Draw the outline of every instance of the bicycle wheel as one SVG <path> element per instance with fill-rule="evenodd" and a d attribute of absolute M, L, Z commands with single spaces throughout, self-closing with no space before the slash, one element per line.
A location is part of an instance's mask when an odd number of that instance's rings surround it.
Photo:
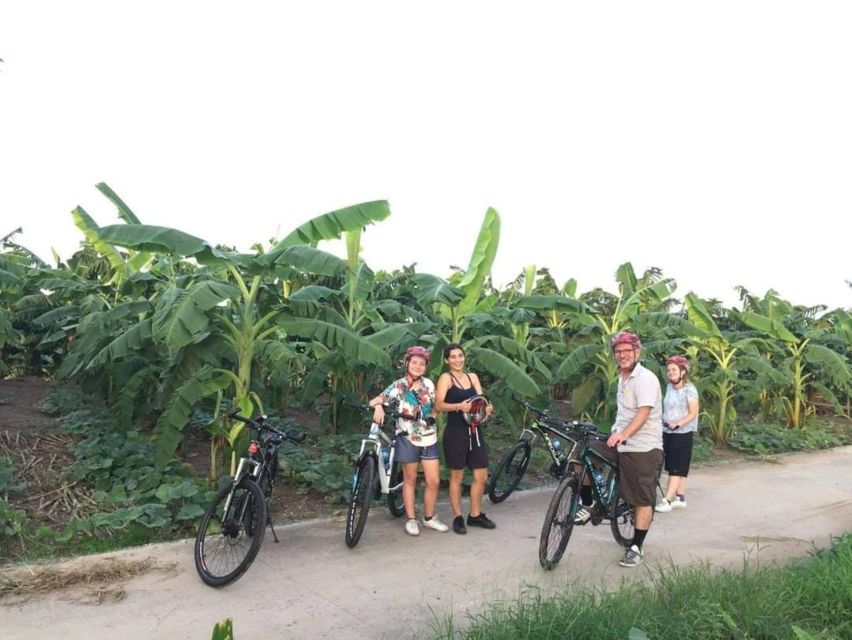
<path fill-rule="evenodd" d="M 216 587 L 227 585 L 240 577 L 249 567 L 255 558 L 262 543 L 268 518 L 267 506 L 262 492 L 253 480 L 245 478 L 237 485 L 224 487 L 216 496 L 201 520 L 194 547 L 195 566 L 200 577 L 206 584 Z"/>
<path fill-rule="evenodd" d="M 574 526 L 574 518 L 578 510 L 579 498 L 577 478 L 571 473 L 564 478 L 557 488 L 548 507 L 540 538 L 539 555 L 540 564 L 546 570 L 550 570 L 558 564 L 565 550 Z"/>
<path fill-rule="evenodd" d="M 405 513 L 405 509 L 403 500 L 402 491 L 403 473 L 401 465 L 394 461 L 391 470 L 389 484 L 389 490 L 387 498 L 387 503 L 390 513 L 395 517 L 400 517 Z M 394 487 L 398 487 L 395 491 Z"/>
<path fill-rule="evenodd" d="M 516 488 L 524 474 L 530 461 L 531 451 L 531 444 L 524 440 L 516 443 L 514 447 L 504 456 L 493 475 L 489 484 L 488 494 L 491 502 L 496 504 L 506 499 Z"/>
<path fill-rule="evenodd" d="M 374 484 L 376 477 L 376 460 L 368 455 L 361 458 L 357 465 L 353 489 L 348 509 L 345 536 L 346 544 L 351 548 L 355 547 L 360 540 L 369 510 L 372 497 L 374 493 Z"/>
<path fill-rule="evenodd" d="M 623 546 L 628 547 L 632 544 L 635 532 L 634 511 L 621 497 L 617 495 L 617 485 L 616 487 L 616 498 L 610 502 L 610 508 L 609 513 L 611 529 L 613 536 L 617 543 Z"/>

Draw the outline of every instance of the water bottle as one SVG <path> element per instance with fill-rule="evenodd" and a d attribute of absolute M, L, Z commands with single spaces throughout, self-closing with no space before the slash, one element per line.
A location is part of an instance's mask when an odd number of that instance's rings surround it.
<path fill-rule="evenodd" d="M 386 469 L 389 467 L 389 459 L 390 453 L 388 449 L 383 447 L 381 452 L 383 464 Z"/>
<path fill-rule="evenodd" d="M 565 455 L 563 450 L 561 441 L 557 438 L 552 438 L 551 443 L 554 452 L 558 461 L 564 459 Z"/>
<path fill-rule="evenodd" d="M 592 467 L 592 476 L 595 483 L 601 496 L 606 496 L 606 487 L 605 478 L 603 472 L 599 469 L 595 467 Z"/>

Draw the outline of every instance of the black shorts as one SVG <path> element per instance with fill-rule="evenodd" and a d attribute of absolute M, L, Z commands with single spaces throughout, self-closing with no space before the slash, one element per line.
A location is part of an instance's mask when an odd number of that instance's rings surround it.
<path fill-rule="evenodd" d="M 693 446 L 693 438 L 694 432 L 689 432 L 685 433 L 663 433 L 663 445 L 665 456 L 665 468 L 669 475 L 674 476 L 687 477 L 689 471 Z"/>
<path fill-rule="evenodd" d="M 475 437 L 471 438 L 469 425 L 448 424 L 445 429 L 443 437 L 443 445 L 445 461 L 448 468 L 457 470 L 467 468 L 473 469 L 488 468 L 488 453 L 482 428 L 478 429 L 479 443 Z"/>

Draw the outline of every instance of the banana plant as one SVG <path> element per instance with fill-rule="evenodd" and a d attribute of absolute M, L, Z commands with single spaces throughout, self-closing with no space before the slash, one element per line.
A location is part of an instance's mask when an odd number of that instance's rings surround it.
<path fill-rule="evenodd" d="M 192 258 L 202 267 L 188 277 L 175 276 L 157 294 L 156 306 L 151 314 L 140 317 L 140 324 L 128 331 L 144 334 L 166 349 L 173 366 L 167 369 L 173 374 L 170 393 L 155 428 L 158 438 L 157 462 L 165 465 L 182 438 L 182 431 L 194 406 L 202 399 L 228 389 L 232 404 L 245 416 L 262 409 L 261 399 L 251 386 L 256 353 L 270 354 L 269 339 L 281 340 L 283 323 L 276 321 L 283 308 L 269 295 L 262 301 L 258 295 L 269 290 L 264 280 L 278 278 L 287 283 L 299 271 L 343 272 L 343 261 L 312 247 L 322 240 L 331 239 L 387 217 L 389 210 L 386 202 L 371 202 L 324 214 L 297 228 L 265 254 L 242 255 L 219 249 L 200 239 L 175 229 L 133 223 L 103 227 L 89 226 L 90 233 L 106 252 L 111 247 L 121 247 L 142 254 L 162 256 L 175 263 Z M 128 357 L 136 342 L 129 336 L 121 336 L 104 358 Z M 243 431 L 242 422 L 229 427 L 228 440 L 232 446 Z M 350 337 L 337 333 L 337 343 L 345 343 Z M 228 348 L 226 356 L 218 352 L 223 342 Z"/>
<path fill-rule="evenodd" d="M 576 292 L 576 282 L 570 281 L 564 293 L 524 296 L 517 301 L 516 306 L 534 310 L 544 315 L 554 327 L 566 327 L 566 315 L 569 325 L 577 328 L 572 348 L 557 367 L 553 377 L 557 381 L 580 380 L 572 392 L 572 406 L 578 414 L 585 413 L 597 420 L 606 422 L 611 419 L 614 398 L 613 387 L 617 378 L 617 368 L 609 350 L 609 339 L 613 334 L 641 323 L 659 328 L 682 328 L 685 323 L 682 318 L 659 310 L 676 288 L 675 280 L 661 277 L 657 270 L 651 269 L 638 279 L 631 264 L 626 262 L 618 268 L 615 276 L 619 286 L 619 297 L 609 296 L 614 304 L 609 308 L 599 304 L 597 309 L 574 297 L 570 297 L 565 293 Z"/>
<path fill-rule="evenodd" d="M 412 274 L 413 294 L 422 308 L 433 315 L 437 321 L 433 339 L 433 364 L 430 374 L 438 374 L 442 366 L 442 351 L 444 346 L 453 342 L 462 344 L 472 366 L 490 375 L 494 381 L 489 386 L 489 397 L 502 418 L 512 422 L 511 394 L 535 398 L 541 394 L 541 389 L 529 373 L 537 370 L 549 378 L 548 371 L 518 337 L 510 332 L 476 335 L 475 328 L 485 326 L 512 326 L 499 317 L 503 311 L 496 309 L 498 295 L 485 290 L 499 244 L 500 218 L 496 210 L 489 208 L 486 213 L 467 268 L 447 281 L 431 274 Z M 516 328 L 523 324 L 522 319 L 517 319 Z"/>
<path fill-rule="evenodd" d="M 770 350 L 772 381 L 779 385 L 777 404 L 779 411 L 786 419 L 788 426 L 795 428 L 803 427 L 807 418 L 816 412 L 811 397 L 814 391 L 829 400 L 837 412 L 842 412 L 841 403 L 830 387 L 847 391 L 850 380 L 849 364 L 844 356 L 823 343 L 832 336 L 831 327 L 807 327 L 802 321 L 803 317 L 813 317 L 812 311 L 794 308 L 792 304 L 778 297 L 777 293 L 770 290 L 759 303 L 749 305 L 764 312 L 745 310 L 740 314 L 743 323 L 763 334 L 771 343 Z M 798 325 L 799 336 L 787 327 Z M 841 318 L 849 316 L 844 312 Z"/>

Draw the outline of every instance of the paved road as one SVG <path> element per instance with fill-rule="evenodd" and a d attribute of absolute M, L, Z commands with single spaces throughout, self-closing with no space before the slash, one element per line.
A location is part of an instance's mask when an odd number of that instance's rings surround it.
<path fill-rule="evenodd" d="M 686 563 L 709 559 L 717 566 L 741 566 L 744 555 L 766 561 L 806 554 L 814 546 L 828 546 L 830 536 L 852 531 L 852 446 L 831 451 L 783 456 L 775 462 L 735 463 L 697 471 L 690 480 L 689 508 L 658 516 L 645 544 L 646 563 L 631 571 L 617 566 L 620 555 L 607 526 L 576 528 L 563 560 L 553 572 L 541 571 L 537 558 L 538 536 L 552 489 L 518 493 L 501 505 L 489 505 L 488 513 L 498 524 L 496 531 L 470 530 L 467 536 L 424 531 L 418 539 L 404 535 L 401 520 L 392 519 L 385 509 L 374 509 L 359 547 L 351 551 L 343 543 L 343 521 L 324 520 L 281 527 L 277 546 L 268 535 L 255 563 L 241 581 L 221 590 L 206 587 L 194 573 L 191 541 L 150 546 L 110 555 L 178 563 L 176 571 L 143 575 L 127 583 L 124 601 L 96 606 L 79 604 L 70 593 L 58 593 L 22 605 L 0 607 L 0 627 L 4 640 L 43 638 L 178 639 L 209 638 L 213 623 L 232 616 L 237 638 L 396 638 L 429 633 L 430 626 L 452 615 L 457 622 L 497 599 L 513 599 L 522 591 L 558 592 L 576 583 L 616 585 L 623 577 L 642 577 L 660 563 Z M 439 505 L 439 516 L 449 521 L 448 505 Z M 93 563 L 104 555 L 73 560 L 77 563 Z"/>

